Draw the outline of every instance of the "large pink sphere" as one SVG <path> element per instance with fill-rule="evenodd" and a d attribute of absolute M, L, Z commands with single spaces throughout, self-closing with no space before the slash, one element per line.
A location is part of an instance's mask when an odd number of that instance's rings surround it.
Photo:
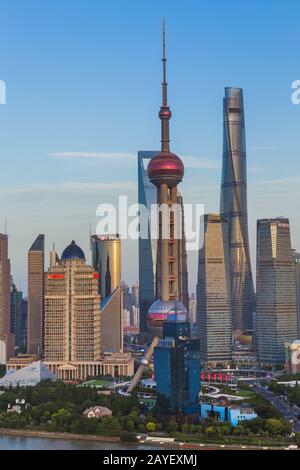
<path fill-rule="evenodd" d="M 164 152 L 162 151 L 151 159 L 149 163 L 147 171 L 150 181 L 157 186 L 163 183 L 166 183 L 170 186 L 174 186 L 181 182 L 183 178 L 184 172 L 184 167 L 183 163 L 179 157 L 173 153 L 169 152 Z"/>

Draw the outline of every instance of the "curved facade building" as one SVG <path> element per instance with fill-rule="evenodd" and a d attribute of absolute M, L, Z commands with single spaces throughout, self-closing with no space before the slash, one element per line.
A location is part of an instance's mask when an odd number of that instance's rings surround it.
<path fill-rule="evenodd" d="M 220 211 L 221 215 L 228 223 L 224 225 L 224 244 L 228 257 L 232 304 L 232 321 L 235 339 L 247 330 L 252 329 L 255 306 L 255 301 L 249 249 L 247 210 L 247 183 L 246 160 L 245 131 L 243 97 L 243 91 L 239 88 L 225 88 L 225 95 L 223 103 L 224 119 L 222 182 Z"/>

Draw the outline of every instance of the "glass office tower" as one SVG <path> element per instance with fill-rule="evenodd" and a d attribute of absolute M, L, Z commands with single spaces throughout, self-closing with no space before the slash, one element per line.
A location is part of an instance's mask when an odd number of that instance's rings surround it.
<path fill-rule="evenodd" d="M 289 220 L 284 218 L 258 220 L 257 225 L 257 284 L 256 288 L 257 296 L 257 325 L 256 332 L 258 360 L 262 363 L 284 364 L 285 360 L 285 343 L 297 340 L 297 304 L 295 270 L 292 253 Z"/>
<path fill-rule="evenodd" d="M 147 220 L 148 230 L 148 238 L 139 238 L 139 288 L 140 310 L 140 326 L 141 332 L 148 332 L 146 317 L 149 308 L 155 299 L 155 285 L 156 263 L 157 240 L 151 239 L 150 234 L 150 219 Z M 138 151 L 138 200 L 139 204 L 144 205 L 150 211 L 151 205 L 157 203 L 156 187 L 151 183 L 147 174 L 147 166 L 151 158 L 156 155 L 159 151 Z"/>
<path fill-rule="evenodd" d="M 232 328 L 230 288 L 229 284 L 228 267 L 225 258 L 222 226 L 227 223 L 217 214 L 208 214 L 204 216 L 204 242 L 199 251 L 198 278 L 197 289 L 197 329 L 200 340 L 200 346 L 201 362 L 210 364 L 219 363 L 226 363 L 232 360 Z"/>
<path fill-rule="evenodd" d="M 224 238 L 225 248 L 228 252 L 232 307 L 232 319 L 234 335 L 237 339 L 247 330 L 252 329 L 255 306 L 255 300 L 250 260 L 248 233 L 247 206 L 247 181 L 244 111 L 242 88 L 225 88 L 225 97 L 223 102 L 224 118 L 223 153 L 222 178 L 220 212 L 222 217 L 228 222 L 224 227 Z"/>

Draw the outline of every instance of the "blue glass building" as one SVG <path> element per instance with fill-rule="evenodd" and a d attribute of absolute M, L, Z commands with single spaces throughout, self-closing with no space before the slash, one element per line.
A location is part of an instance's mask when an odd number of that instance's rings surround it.
<path fill-rule="evenodd" d="M 25 346 L 27 337 L 27 300 L 24 299 L 22 291 L 19 291 L 13 282 L 11 285 L 11 297 L 10 320 L 10 330 L 15 336 L 15 346 Z"/>
<path fill-rule="evenodd" d="M 190 322 L 169 321 L 164 323 L 163 328 L 163 339 L 160 339 L 157 346 L 154 350 L 154 365 L 158 406 L 164 413 L 177 414 L 181 413 L 188 414 L 195 414 L 199 413 L 198 397 L 200 390 L 200 355 L 199 340 L 190 338 Z"/>
<path fill-rule="evenodd" d="M 150 305 L 154 302 L 156 290 L 155 285 L 156 263 L 157 241 L 150 238 L 150 221 L 148 217 L 146 222 L 148 229 L 148 237 L 146 238 L 139 237 L 139 288 L 140 310 L 140 324 L 141 332 L 148 332 L 146 317 Z M 147 166 L 151 158 L 156 155 L 159 151 L 138 151 L 138 203 L 146 207 L 147 207 L 150 212 L 151 205 L 157 203 L 157 196 L 156 187 L 151 183 L 147 174 Z"/>

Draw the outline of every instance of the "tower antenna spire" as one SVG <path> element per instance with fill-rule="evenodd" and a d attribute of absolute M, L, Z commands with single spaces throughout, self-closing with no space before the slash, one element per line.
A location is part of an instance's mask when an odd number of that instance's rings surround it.
<path fill-rule="evenodd" d="M 166 55 L 166 36 L 165 23 L 165 19 L 163 19 L 162 48 L 163 48 L 162 55 L 163 70 L 162 91 L 162 105 L 160 109 L 159 116 L 161 120 L 161 152 L 170 152 L 169 141 L 170 143 L 169 132 L 169 121 L 171 117 L 171 112 L 168 106 L 167 101 L 167 89 L 166 68 L 166 64 L 167 60 Z"/>
<path fill-rule="evenodd" d="M 167 90 L 166 71 L 166 64 L 167 60 L 166 55 L 166 42 L 165 23 L 165 19 L 163 19 L 163 54 L 162 58 L 163 66 L 163 84 L 162 82 L 163 90 L 163 97 L 162 104 L 163 106 L 167 106 Z"/>

